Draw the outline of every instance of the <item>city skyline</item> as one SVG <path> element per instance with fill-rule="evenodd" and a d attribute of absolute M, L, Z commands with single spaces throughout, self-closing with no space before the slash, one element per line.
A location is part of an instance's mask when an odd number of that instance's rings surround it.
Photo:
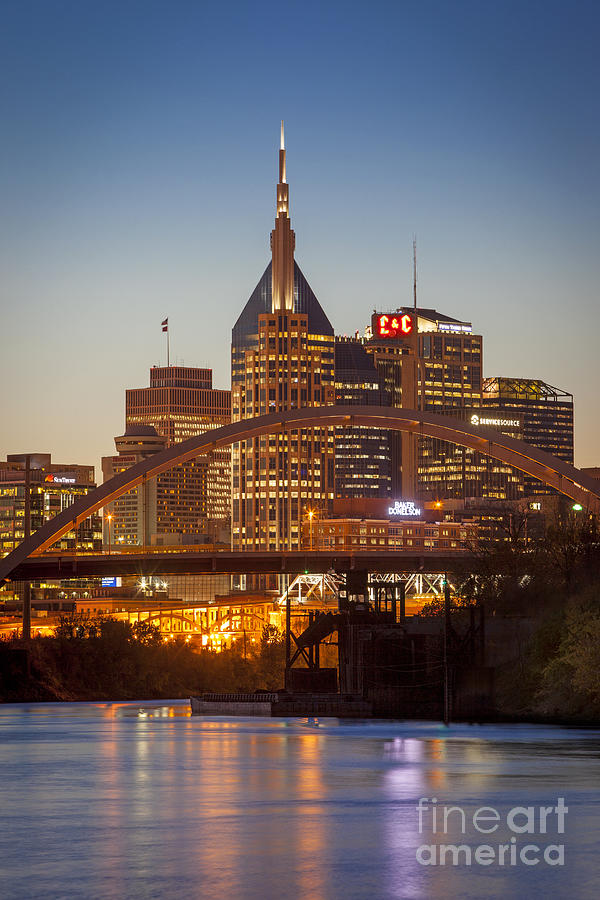
<path fill-rule="evenodd" d="M 215 387 L 229 388 L 229 336 L 241 304 L 267 261 L 279 120 L 285 118 L 297 258 L 339 335 L 363 330 L 374 308 L 391 309 L 412 303 L 412 232 L 418 233 L 419 304 L 468 319 L 486 339 L 484 375 L 540 378 L 575 395 L 575 465 L 597 465 L 595 330 L 598 265 L 594 247 L 599 182 L 594 162 L 599 130 L 588 114 L 599 65 L 591 55 L 595 18 L 593 6 L 581 3 L 566 35 L 561 30 L 566 5 L 550 3 L 542 23 L 527 9 L 521 32 L 538 43 L 519 42 L 506 25 L 493 36 L 494 16 L 465 3 L 444 42 L 443 25 L 451 25 L 440 3 L 406 23 L 405 56 L 379 60 L 374 38 L 391 50 L 391 39 L 372 21 L 360 41 L 360 17 L 351 12 L 339 27 L 346 42 L 343 68 L 334 74 L 339 51 L 326 45 L 337 24 L 332 12 L 308 10 L 304 27 L 295 18 L 299 48 L 310 45 L 308 22 L 316 21 L 316 73 L 305 72 L 303 95 L 280 84 L 244 107 L 243 94 L 264 81 L 265 65 L 251 61 L 246 88 L 229 79 L 210 94 L 192 76 L 202 73 L 183 25 L 199 25 L 192 5 L 164 37 L 158 33 L 166 12 L 156 3 L 140 24 L 131 12 L 119 14 L 123 34 L 111 35 L 99 11 L 77 12 L 71 4 L 58 4 L 69 13 L 65 34 L 54 31 L 41 52 L 45 11 L 32 27 L 34 86 L 16 58 L 26 17 L 13 9 L 2 14 L 14 44 L 6 56 L 8 73 L 17 76 L 11 102 L 2 101 L 9 132 L 2 179 L 7 195 L 2 251 L 7 370 L 19 374 L 4 401 L 2 454 L 36 450 L 97 466 L 124 425 L 124 389 L 141 384 L 148 366 L 166 362 L 161 320 L 169 316 L 172 361 L 213 368 Z M 180 65 L 159 80 L 148 67 L 150 47 L 163 47 L 164 59 L 173 61 L 176 42 L 184 42 Z M 68 92 L 59 59 L 66 50 L 80 79 Z M 226 55 L 241 47 L 248 16 L 240 11 Z M 223 25 L 216 13 L 203 33 L 210 61 L 217 58 L 207 39 Z M 88 29 L 99 26 L 96 55 L 84 60 Z M 361 75 L 350 72 L 348 48 L 363 49 Z M 141 40 L 126 60 L 123 47 L 135 24 Z M 194 116 L 194 89 L 202 99 L 202 128 Z M 98 48 L 112 47 L 118 78 Z M 386 71 L 406 106 L 407 120 L 398 107 Z M 430 40 L 427 69 L 415 65 Z M 412 67 L 417 74 L 410 92 L 402 86 Z M 484 25 L 485 42 L 474 44 L 476 28 Z M 391 25 L 399 24 L 400 14 L 388 9 Z M 267 4 L 256 15 L 267 20 Z M 116 90 L 124 84 L 127 103 Z M 450 75 L 441 88 L 444 66 Z"/>
<path fill-rule="evenodd" d="M 15 897 L 269 900 L 428 897 L 596 896 L 600 832 L 600 365 L 597 345 L 600 268 L 600 3 L 596 0 L 256 0 L 213 4 L 197 0 L 10 0 L 0 5 L 0 304 L 2 311 L 0 438 L 0 804 L 6 819 L 2 845 L 2 894 Z"/>

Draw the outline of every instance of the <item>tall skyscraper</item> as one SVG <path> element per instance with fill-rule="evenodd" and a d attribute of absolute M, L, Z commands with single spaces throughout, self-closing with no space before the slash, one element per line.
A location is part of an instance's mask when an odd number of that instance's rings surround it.
<path fill-rule="evenodd" d="M 480 405 L 482 373 L 482 335 L 473 335 L 471 323 L 458 320 L 428 308 L 401 307 L 391 313 L 373 313 L 371 324 L 366 333 L 365 348 L 372 356 L 382 380 L 382 386 L 390 406 L 397 408 L 412 408 L 442 413 L 467 407 Z M 390 433 L 389 438 L 392 478 L 392 494 L 406 498 L 431 496 L 431 492 L 443 495 L 447 484 L 445 469 L 447 460 L 453 459 L 456 449 L 453 445 L 424 437 L 419 439 L 408 434 Z"/>
<path fill-rule="evenodd" d="M 166 447 L 200 433 L 231 422 L 231 391 L 212 388 L 212 370 L 192 367 L 170 366 L 150 369 L 150 387 L 126 390 L 126 426 L 151 426 L 166 439 Z M 221 448 L 197 459 L 176 466 L 161 475 L 162 489 L 158 496 L 157 520 L 159 533 L 190 535 L 213 530 L 216 522 L 223 523 L 229 519 L 231 491 L 230 448 Z"/>
<path fill-rule="evenodd" d="M 364 345 L 376 368 L 380 381 L 383 405 L 388 405 L 394 408 L 418 408 L 417 330 L 415 317 L 409 313 L 398 311 L 394 314 L 374 313 L 370 325 L 366 330 Z M 416 497 L 417 441 L 415 436 L 395 431 L 387 431 L 390 465 L 391 492 L 394 497 Z"/>
<path fill-rule="evenodd" d="M 330 404 L 334 402 L 334 330 L 294 258 L 295 236 L 289 216 L 289 188 L 286 175 L 286 155 L 282 123 L 275 226 L 271 234 L 271 260 L 232 330 L 232 417 L 234 421 L 281 410 Z M 334 436 L 331 427 L 292 430 L 237 443 L 232 448 L 232 541 L 235 549 L 294 550 L 300 546 L 302 518 L 309 507 L 328 511 L 334 494 Z"/>

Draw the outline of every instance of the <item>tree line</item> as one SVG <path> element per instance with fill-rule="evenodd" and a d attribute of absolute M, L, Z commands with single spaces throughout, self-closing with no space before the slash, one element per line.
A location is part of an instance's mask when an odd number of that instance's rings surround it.
<path fill-rule="evenodd" d="M 165 640 L 156 626 L 148 622 L 131 623 L 108 616 L 89 616 L 73 613 L 61 617 L 53 637 L 39 636 L 26 643 L 27 671 L 6 665 L 12 651 L 25 650 L 23 642 L 16 636 L 0 642 L 0 682 L 0 701 L 171 699 L 184 698 L 206 691 L 253 691 L 257 689 L 274 690 L 284 687 L 285 642 L 279 630 L 271 626 L 264 626 L 260 642 L 245 653 L 239 645 L 217 653 L 207 648 L 200 649 L 183 637 Z"/>

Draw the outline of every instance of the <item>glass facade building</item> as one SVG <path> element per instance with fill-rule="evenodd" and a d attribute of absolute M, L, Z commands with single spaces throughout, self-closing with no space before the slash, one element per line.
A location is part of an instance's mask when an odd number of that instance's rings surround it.
<path fill-rule="evenodd" d="M 500 409 L 523 418 L 522 436 L 524 441 L 532 446 L 545 451 L 570 464 L 574 465 L 574 442 L 573 395 L 539 380 L 501 377 L 485 378 L 483 385 L 482 405 L 487 411 Z M 525 489 L 528 494 L 549 494 L 554 492 L 551 488 L 536 479 L 525 475 Z"/>
<path fill-rule="evenodd" d="M 383 497 L 390 496 L 392 492 L 390 439 L 394 434 L 386 430 L 354 426 L 346 428 L 338 427 L 335 433 L 335 498 Z M 388 405 L 388 396 L 381 386 L 382 379 L 372 355 L 368 353 L 360 340 L 336 336 L 335 351 L 335 405 Z"/>
<path fill-rule="evenodd" d="M 419 497 L 424 500 L 466 500 L 472 498 L 479 498 L 487 500 L 520 500 L 525 494 L 525 477 L 523 473 L 500 461 L 478 451 L 438 439 L 426 437 L 420 439 L 419 470 Z M 523 439 L 523 421 L 521 416 L 511 411 L 497 410 L 492 417 L 484 407 L 465 407 L 437 410 L 440 414 L 448 415 L 478 427 L 492 428 L 502 434 L 519 439 Z"/>

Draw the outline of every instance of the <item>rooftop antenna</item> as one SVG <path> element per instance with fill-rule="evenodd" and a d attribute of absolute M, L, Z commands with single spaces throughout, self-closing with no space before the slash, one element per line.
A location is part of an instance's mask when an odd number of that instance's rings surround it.
<path fill-rule="evenodd" d="M 413 288 L 414 310 L 417 311 L 417 261 L 416 250 L 417 244 L 416 239 L 416 235 L 413 235 Z"/>

